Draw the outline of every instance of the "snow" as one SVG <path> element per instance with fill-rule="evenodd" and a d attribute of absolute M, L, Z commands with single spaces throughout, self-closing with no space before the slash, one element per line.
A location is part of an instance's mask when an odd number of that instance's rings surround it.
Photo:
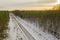
<path fill-rule="evenodd" d="M 30 34 L 37 40 L 59 40 L 57 38 L 50 34 L 46 32 L 47 33 L 44 32 L 38 28 L 35 27 L 37 26 L 33 26 L 35 25 L 28 23 L 30 22 L 25 21 L 22 19 L 18 17 L 17 18 L 17 19 L 22 26 L 23 24 L 23 27 L 27 29 Z"/>
<path fill-rule="evenodd" d="M 8 37 L 4 40 L 28 40 L 26 36 L 20 27 L 17 23 L 15 19 L 10 15 L 10 18 L 8 28 Z"/>
<path fill-rule="evenodd" d="M 36 25 L 34 25 L 34 23 L 31 23 L 26 20 L 24 20 L 17 16 L 15 16 L 13 15 L 13 17 L 10 15 L 10 21 L 9 21 L 9 26 L 8 27 L 9 27 L 9 30 L 8 30 L 8 37 L 7 40 L 22 40 L 23 39 L 23 40 L 29 40 L 24 33 L 18 24 L 17 24 L 16 20 L 35 38 L 35 40 L 58 40 L 57 38 L 50 34 L 50 33 L 44 32 L 41 30 L 41 28 L 38 27 L 36 27 Z M 13 17 L 15 17 L 15 19 Z M 15 19 L 17 19 L 15 20 Z M 21 39 L 21 38 L 23 38 Z M 39 25 L 38 26 L 39 26 Z"/>

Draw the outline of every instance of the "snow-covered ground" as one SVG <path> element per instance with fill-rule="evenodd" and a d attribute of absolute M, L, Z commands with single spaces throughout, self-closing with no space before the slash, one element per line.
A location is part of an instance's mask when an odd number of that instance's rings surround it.
<path fill-rule="evenodd" d="M 10 15 L 9 25 L 8 26 L 8 31 L 7 29 L 8 33 L 8 37 L 4 40 L 28 40 L 26 36 L 20 27 L 17 23 L 15 19 Z"/>
<path fill-rule="evenodd" d="M 7 40 L 29 40 L 26 36 L 23 31 L 17 23 L 16 20 L 25 28 L 32 36 L 33 38 L 34 36 L 35 40 L 59 40 L 57 38 L 50 34 L 46 32 L 44 32 L 38 27 L 36 27 L 36 24 L 35 26 L 33 22 L 32 24 L 27 21 L 24 20 L 17 16 L 16 17 L 15 15 L 16 21 L 10 14 L 10 19 L 9 24 L 8 28 L 9 27 L 8 33 L 8 37 Z M 14 15 L 13 14 L 13 16 L 14 16 Z"/>
<path fill-rule="evenodd" d="M 17 18 L 17 19 L 22 26 L 23 24 L 24 29 L 25 27 L 27 31 L 28 30 L 29 33 L 37 40 L 59 40 L 57 38 L 52 35 L 48 33 L 46 33 L 39 29 L 38 27 L 36 28 L 37 27 L 32 24 L 26 21 L 25 21 L 22 19 L 18 17 Z"/>

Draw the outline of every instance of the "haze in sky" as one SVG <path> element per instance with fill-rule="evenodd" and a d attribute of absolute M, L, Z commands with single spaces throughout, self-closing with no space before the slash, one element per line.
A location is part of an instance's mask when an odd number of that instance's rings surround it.
<path fill-rule="evenodd" d="M 57 0 L 57 3 L 60 4 L 60 0 Z"/>
<path fill-rule="evenodd" d="M 41 6 L 50 6 L 56 2 L 58 1 L 56 0 L 0 0 L 0 9 L 2 9 L 6 8 L 4 9 L 9 8 L 11 7 L 12 9 L 16 7 L 16 8 L 19 7 L 34 7 L 38 6 L 36 7 Z"/>

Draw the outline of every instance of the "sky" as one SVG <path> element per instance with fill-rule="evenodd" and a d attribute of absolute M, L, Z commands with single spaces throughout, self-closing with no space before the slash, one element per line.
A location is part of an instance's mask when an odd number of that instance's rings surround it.
<path fill-rule="evenodd" d="M 47 6 L 52 6 L 55 2 L 56 4 L 57 0 L 0 0 L 0 9 L 5 9 L 12 8 L 10 9 L 21 7 L 19 8 L 25 7 L 23 8 L 28 7 L 34 7 L 38 6 L 36 7 Z M 60 1 L 60 0 L 57 1 L 59 2 L 57 3 L 60 3 L 59 1 Z"/>
<path fill-rule="evenodd" d="M 60 0 L 57 0 L 57 3 L 60 4 Z"/>

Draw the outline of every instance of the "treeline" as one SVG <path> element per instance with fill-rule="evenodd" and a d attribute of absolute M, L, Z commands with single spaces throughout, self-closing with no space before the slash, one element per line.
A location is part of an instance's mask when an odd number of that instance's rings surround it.
<path fill-rule="evenodd" d="M 0 11 L 0 40 L 2 40 L 7 37 L 6 29 L 8 28 L 8 24 L 9 18 L 9 12 L 7 11 Z"/>
<path fill-rule="evenodd" d="M 55 10 L 43 11 L 22 11 L 16 10 L 12 12 L 14 13 L 14 14 L 19 16 L 23 18 L 32 18 L 30 17 L 35 18 L 50 18 L 48 19 L 52 18 L 50 19 L 55 18 L 59 18 L 60 16 L 60 10 Z"/>

